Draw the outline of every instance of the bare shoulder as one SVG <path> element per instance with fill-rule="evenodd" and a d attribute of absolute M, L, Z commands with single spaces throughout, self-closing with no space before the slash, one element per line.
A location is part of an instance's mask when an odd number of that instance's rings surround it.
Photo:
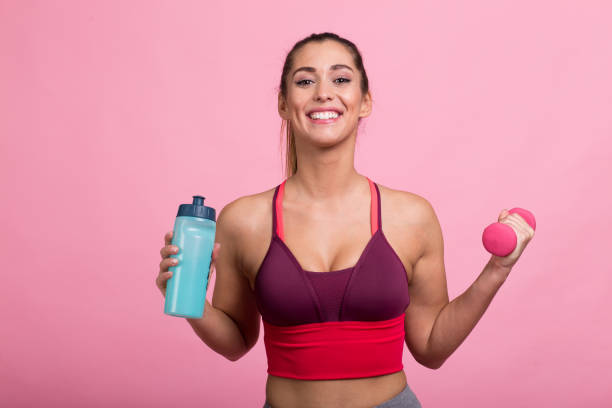
<path fill-rule="evenodd" d="M 406 223 L 413 224 L 421 224 L 427 222 L 432 215 L 433 208 L 430 202 L 424 197 L 415 193 L 391 188 L 377 183 L 381 194 L 381 209 L 390 216 L 384 221 L 385 225 L 399 223 L 406 227 Z"/>
<path fill-rule="evenodd" d="M 266 210 L 268 210 L 269 198 L 275 189 L 273 189 L 262 192 L 243 196 L 237 198 L 225 205 L 218 217 L 219 221 L 223 220 L 227 227 L 240 234 L 252 232 L 258 230 L 263 220 L 262 219 L 265 215 Z"/>
<path fill-rule="evenodd" d="M 262 192 L 242 196 L 237 198 L 225 205 L 219 214 L 217 221 L 217 229 L 224 230 L 224 236 L 232 240 L 238 263 L 241 267 L 242 272 L 248 277 L 253 269 L 253 265 L 261 253 L 265 254 L 267 247 L 264 243 L 271 239 L 272 212 L 272 199 L 274 192 L 274 187 Z"/>
<path fill-rule="evenodd" d="M 425 251 L 426 243 L 425 237 L 431 229 L 432 221 L 436 217 L 431 203 L 424 197 L 415 193 L 391 188 L 377 183 L 379 187 L 381 198 L 381 209 L 382 227 L 384 234 L 402 261 L 407 272 L 409 281 L 412 282 L 412 274 L 415 264 Z"/>

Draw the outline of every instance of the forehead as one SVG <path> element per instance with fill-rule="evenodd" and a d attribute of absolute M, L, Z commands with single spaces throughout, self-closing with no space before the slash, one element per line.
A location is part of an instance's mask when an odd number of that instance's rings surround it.
<path fill-rule="evenodd" d="M 350 52 L 344 45 L 334 41 L 326 40 L 322 42 L 310 42 L 301 48 L 294 57 L 294 67 L 307 66 L 312 66 L 319 70 L 327 70 L 331 65 L 338 64 L 345 64 L 355 69 Z"/>

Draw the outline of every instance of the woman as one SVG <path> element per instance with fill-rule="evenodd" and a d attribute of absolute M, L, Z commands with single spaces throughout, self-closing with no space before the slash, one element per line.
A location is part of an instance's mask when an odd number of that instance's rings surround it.
<path fill-rule="evenodd" d="M 534 233 L 520 216 L 502 211 L 498 220 L 511 225 L 518 234 L 517 249 L 505 258 L 492 256 L 482 273 L 466 292 L 449 303 L 443 259 L 443 239 L 439 222 L 429 201 L 415 194 L 385 187 L 356 172 L 354 165 L 355 146 L 359 121 L 371 113 L 372 101 L 361 56 L 355 44 L 332 33 L 314 34 L 296 43 L 285 59 L 278 99 L 278 110 L 287 127 L 287 179 L 274 188 L 258 194 L 242 197 L 226 205 L 218 215 L 215 246 L 210 267 L 218 272 L 211 305 L 207 300 L 202 319 L 187 319 L 198 336 L 215 351 L 236 362 L 258 342 L 262 317 L 268 365 L 265 407 L 420 407 L 419 401 L 408 386 L 401 361 L 404 343 L 418 363 L 437 370 L 473 329 Z M 157 284 L 164 295 L 176 247 L 171 244 L 171 231 L 166 234 Z"/>

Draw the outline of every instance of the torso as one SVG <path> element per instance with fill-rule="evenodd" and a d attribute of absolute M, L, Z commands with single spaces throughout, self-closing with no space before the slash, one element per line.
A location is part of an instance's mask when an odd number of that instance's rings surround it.
<path fill-rule="evenodd" d="M 350 208 L 308 210 L 305 205 L 288 202 L 284 203 L 286 242 L 307 271 L 328 271 L 346 268 L 355 264 L 369 238 L 369 200 L 364 199 Z M 373 407 L 399 394 L 408 382 L 403 370 L 391 374 L 373 377 L 335 380 L 300 380 L 269 375 L 266 384 L 266 397 L 271 407 Z M 416 205 L 420 197 L 411 193 L 390 189 L 377 183 L 380 191 L 383 232 L 402 262 L 407 273 L 408 283 L 412 280 L 413 266 L 419 258 L 422 251 L 416 228 L 411 229 L 410 225 L 418 225 L 419 219 L 411 219 L 410 205 Z M 250 197 L 251 210 L 249 215 L 253 221 L 250 236 L 241 243 L 242 260 L 246 276 L 253 291 L 256 277 L 270 244 L 272 229 L 272 214 L 270 210 L 274 188 Z"/>

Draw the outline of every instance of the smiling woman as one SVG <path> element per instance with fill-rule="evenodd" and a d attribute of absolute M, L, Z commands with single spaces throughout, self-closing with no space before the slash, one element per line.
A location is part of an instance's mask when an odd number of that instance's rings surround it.
<path fill-rule="evenodd" d="M 268 377 L 264 407 L 315 406 L 358 406 L 420 407 L 420 403 L 408 385 L 402 367 L 405 311 L 409 303 L 407 270 L 382 230 L 380 189 L 376 183 L 355 173 L 353 168 L 354 148 L 359 122 L 371 113 L 371 97 L 368 80 L 360 53 L 353 43 L 332 33 L 314 34 L 295 44 L 286 59 L 279 89 L 278 109 L 287 130 L 287 179 L 275 188 L 272 203 L 272 237 L 266 253 L 252 277 L 256 304 L 264 323 L 264 340 L 268 362 Z M 363 202 L 357 194 L 351 199 L 342 193 L 365 178 L 369 186 L 370 239 L 365 243 L 347 238 L 333 223 L 320 229 L 321 236 L 327 236 L 329 249 L 321 248 L 318 255 L 303 263 L 297 260 L 310 258 L 302 253 L 310 242 L 293 238 L 293 232 L 302 229 L 293 227 L 291 237 L 286 239 L 283 209 L 289 207 L 288 215 L 297 216 L 304 211 L 284 202 L 285 188 L 291 189 L 291 204 L 298 198 L 299 178 L 319 177 L 319 182 L 311 180 L 305 184 L 307 190 L 336 191 L 339 205 L 352 200 Z M 363 217 L 351 227 L 359 237 Z M 335 262 L 320 262 L 325 258 L 338 260 L 337 268 Z M 296 242 L 295 253 L 289 246 Z M 354 266 L 340 268 L 348 263 Z M 317 235 L 316 228 L 310 235 Z"/>
<path fill-rule="evenodd" d="M 297 42 L 288 54 L 283 67 L 279 89 L 279 112 L 283 120 L 281 127 L 281 135 L 286 128 L 286 178 L 297 172 L 297 158 L 295 132 L 298 124 L 287 116 L 287 104 L 294 95 L 298 96 L 307 97 L 313 88 L 318 89 L 316 85 L 322 81 L 330 81 L 336 88 L 345 92 L 348 90 L 353 99 L 364 97 L 369 105 L 368 109 L 371 109 L 371 96 L 369 90 L 369 80 L 364 66 L 362 57 L 356 45 L 350 41 L 335 34 L 326 32 L 319 34 L 313 34 Z M 322 48 L 309 49 L 308 45 L 328 45 L 322 49 L 327 53 L 339 53 L 339 58 L 350 61 L 348 63 L 332 62 L 324 72 L 314 66 L 304 65 L 297 65 L 295 60 L 298 53 L 314 53 L 315 58 Z M 312 112 L 330 110 L 343 114 L 345 110 L 340 106 L 316 106 L 306 112 L 307 116 Z M 318 120 L 313 118 L 311 124 L 323 124 L 336 123 L 336 120 Z M 363 116 L 357 116 L 357 126 L 362 118 L 370 114 L 364 112 Z M 324 58 L 324 54 L 318 56 Z"/>
<path fill-rule="evenodd" d="M 235 199 L 222 209 L 217 220 L 215 240 L 219 244 L 211 259 L 216 275 L 212 304 L 206 304 L 202 319 L 187 319 L 200 338 L 215 351 L 236 362 L 257 344 L 263 319 L 265 349 L 268 363 L 265 407 L 421 407 L 420 402 L 409 387 L 401 360 L 405 344 L 418 364 L 437 370 L 472 331 L 511 269 L 494 256 L 476 280 L 464 293 L 449 303 L 444 263 L 442 230 L 430 202 L 416 194 L 388 188 L 355 171 L 355 145 L 360 121 L 372 112 L 372 100 L 361 56 L 355 44 L 332 33 L 313 34 L 295 44 L 285 60 L 278 96 L 278 111 L 287 130 L 286 178 L 272 189 Z M 504 219 L 501 213 L 499 221 L 525 231 L 530 227 L 520 218 Z M 167 278 L 165 262 L 158 281 L 161 288 Z M 161 253 L 166 256 L 172 248 L 166 247 Z"/>

